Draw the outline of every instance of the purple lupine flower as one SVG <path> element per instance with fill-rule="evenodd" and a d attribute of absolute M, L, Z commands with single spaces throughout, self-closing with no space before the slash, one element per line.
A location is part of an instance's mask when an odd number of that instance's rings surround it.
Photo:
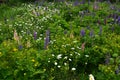
<path fill-rule="evenodd" d="M 64 34 L 67 34 L 67 30 L 66 31 L 65 29 Z"/>
<path fill-rule="evenodd" d="M 44 1 L 44 0 L 40 1 L 39 2 L 39 7 L 43 5 Z"/>
<path fill-rule="evenodd" d="M 85 0 L 83 0 L 79 3 L 81 4 L 85 4 Z"/>
<path fill-rule="evenodd" d="M 14 18 L 12 15 L 10 18 L 13 22 Z"/>
<path fill-rule="evenodd" d="M 22 50 L 23 48 L 22 44 L 21 46 L 20 44 L 18 47 L 19 50 Z"/>
<path fill-rule="evenodd" d="M 90 32 L 90 37 L 93 37 L 94 35 L 94 31 L 92 29 Z"/>
<path fill-rule="evenodd" d="M 110 59 L 111 55 L 108 53 L 106 56 L 105 63 L 107 66 L 110 62 Z"/>
<path fill-rule="evenodd" d="M 118 15 L 114 14 L 114 20 L 116 21 L 117 16 Z"/>
<path fill-rule="evenodd" d="M 99 0 L 99 2 L 102 2 L 104 0 Z"/>
<path fill-rule="evenodd" d="M 79 1 L 77 0 L 74 2 L 74 6 L 78 6 L 79 5 Z"/>
<path fill-rule="evenodd" d="M 50 30 L 46 30 L 46 36 L 50 36 Z"/>
<path fill-rule="evenodd" d="M 33 35 L 35 41 L 37 38 L 37 32 L 36 33 L 35 30 Z"/>
<path fill-rule="evenodd" d="M 108 0 L 107 3 L 110 4 L 111 4 L 110 0 Z"/>
<path fill-rule="evenodd" d="M 100 25 L 99 31 L 99 35 L 103 34 L 102 33 L 102 27 Z"/>
<path fill-rule="evenodd" d="M 46 37 L 44 43 L 44 49 L 48 49 L 48 45 L 50 41 L 50 31 L 48 30 L 46 30 Z"/>
<path fill-rule="evenodd" d="M 116 69 L 115 72 L 115 74 L 119 74 L 119 69 Z"/>
<path fill-rule="evenodd" d="M 114 26 L 111 27 L 112 33 L 114 30 Z"/>
<path fill-rule="evenodd" d="M 88 5 L 90 5 L 90 0 L 88 0 Z"/>
<path fill-rule="evenodd" d="M 120 21 L 120 15 L 117 20 L 118 24 Z"/>
<path fill-rule="evenodd" d="M 100 20 L 98 20 L 98 24 L 100 25 Z"/>
<path fill-rule="evenodd" d="M 105 63 L 107 66 L 110 62 L 110 58 L 106 58 L 105 61 Z"/>
<path fill-rule="evenodd" d="M 44 49 L 48 49 L 48 45 L 50 40 L 49 41 L 49 37 L 48 35 L 45 39 L 44 44 Z"/>
<path fill-rule="evenodd" d="M 80 32 L 80 34 L 83 38 L 85 35 L 85 30 L 83 28 Z"/>
<path fill-rule="evenodd" d="M 110 18 L 111 16 L 111 14 L 110 14 L 106 17 Z"/>
<path fill-rule="evenodd" d="M 30 34 L 30 30 L 27 30 L 26 33 L 28 36 Z"/>
<path fill-rule="evenodd" d="M 118 67 L 120 71 L 120 63 L 118 66 Z"/>
<path fill-rule="evenodd" d="M 107 19 L 105 17 L 104 22 L 105 26 L 107 23 Z"/>
<path fill-rule="evenodd" d="M 90 26 L 87 26 L 87 29 L 90 30 Z"/>

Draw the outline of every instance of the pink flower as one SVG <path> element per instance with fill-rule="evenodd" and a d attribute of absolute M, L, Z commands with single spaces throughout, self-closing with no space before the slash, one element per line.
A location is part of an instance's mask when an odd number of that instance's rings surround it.
<path fill-rule="evenodd" d="M 86 42 L 82 43 L 81 48 L 84 52 L 85 47 L 85 43 Z"/>
<path fill-rule="evenodd" d="M 19 37 L 15 29 L 14 32 L 14 39 L 15 41 L 19 41 Z"/>

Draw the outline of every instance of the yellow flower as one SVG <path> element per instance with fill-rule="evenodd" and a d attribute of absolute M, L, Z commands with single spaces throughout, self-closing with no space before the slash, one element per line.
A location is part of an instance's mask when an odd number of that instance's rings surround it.
<path fill-rule="evenodd" d="M 3 44 L 5 46 L 8 44 L 4 41 Z"/>
<path fill-rule="evenodd" d="M 2 52 L 0 52 L 0 58 L 2 56 Z"/>
<path fill-rule="evenodd" d="M 35 59 L 30 60 L 33 62 L 35 62 Z"/>
<path fill-rule="evenodd" d="M 43 71 L 46 71 L 46 69 L 43 69 Z"/>
<path fill-rule="evenodd" d="M 3 52 L 0 52 L 0 56 L 2 53 Z"/>
<path fill-rule="evenodd" d="M 34 65 L 35 67 L 39 65 L 39 63 L 37 61 Z M 34 58 L 32 62 L 36 62 L 34 60 Z"/>
<path fill-rule="evenodd" d="M 18 51 L 18 49 L 14 48 L 13 50 L 14 52 Z"/>

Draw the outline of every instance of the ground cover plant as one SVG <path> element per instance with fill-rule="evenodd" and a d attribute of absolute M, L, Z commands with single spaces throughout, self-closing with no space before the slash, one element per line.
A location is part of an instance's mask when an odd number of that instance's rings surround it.
<path fill-rule="evenodd" d="M 119 3 L 110 3 L 110 1 L 92 1 L 94 2 L 86 1 L 87 2 L 81 1 L 66 1 L 62 0 L 64 1 L 54 2 L 37 1 L 34 3 L 25 3 L 13 5 L 12 8 L 10 5 L 2 4 L 0 6 L 0 64 L 0 79 L 7 80 L 46 80 L 89 80 L 89 74 L 93 74 L 96 80 L 119 80 L 120 72 L 119 74 L 120 68 L 120 7 Z"/>

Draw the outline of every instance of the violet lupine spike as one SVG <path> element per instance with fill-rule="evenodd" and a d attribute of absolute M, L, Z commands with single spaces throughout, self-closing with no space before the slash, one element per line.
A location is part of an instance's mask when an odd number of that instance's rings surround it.
<path fill-rule="evenodd" d="M 74 2 L 74 6 L 78 6 L 79 5 L 79 1 L 77 0 Z"/>
<path fill-rule="evenodd" d="M 81 4 L 85 4 L 85 0 L 83 0 L 79 3 Z"/>
<path fill-rule="evenodd" d="M 115 72 L 115 74 L 119 74 L 119 69 L 116 69 Z"/>
<path fill-rule="evenodd" d="M 88 5 L 90 5 L 90 0 L 88 0 Z"/>
<path fill-rule="evenodd" d="M 120 15 L 117 20 L 118 24 L 120 21 Z"/>
<path fill-rule="evenodd" d="M 64 34 L 67 34 L 67 30 L 66 31 L 65 29 Z"/>
<path fill-rule="evenodd" d="M 114 14 L 114 20 L 116 21 L 117 16 L 118 15 Z"/>
<path fill-rule="evenodd" d="M 100 25 L 99 31 L 99 35 L 103 34 L 102 33 L 102 27 Z"/>
<path fill-rule="evenodd" d="M 120 63 L 118 66 L 118 67 L 120 71 Z"/>
<path fill-rule="evenodd" d="M 50 31 L 48 29 L 46 32 L 46 36 L 50 36 Z"/>
<path fill-rule="evenodd" d="M 27 30 L 26 33 L 28 36 L 30 34 L 30 30 Z"/>
<path fill-rule="evenodd" d="M 111 27 L 112 33 L 114 30 L 114 26 Z"/>
<path fill-rule="evenodd" d="M 35 41 L 37 38 L 37 32 L 36 33 L 35 31 L 33 35 Z"/>
<path fill-rule="evenodd" d="M 90 26 L 87 26 L 87 29 L 90 30 Z"/>
<path fill-rule="evenodd" d="M 85 35 L 85 30 L 83 28 L 80 32 L 80 34 L 83 38 Z"/>
<path fill-rule="evenodd" d="M 92 29 L 90 32 L 90 37 L 93 37 L 94 35 L 94 31 Z"/>
<path fill-rule="evenodd" d="M 21 46 L 20 44 L 18 47 L 19 50 L 22 50 L 23 48 L 22 44 Z"/>
<path fill-rule="evenodd" d="M 107 19 L 105 17 L 104 22 L 105 26 L 107 23 Z"/>
<path fill-rule="evenodd" d="M 107 66 L 110 62 L 110 58 L 111 56 L 108 52 L 106 55 L 105 63 Z"/>
<path fill-rule="evenodd" d="M 110 62 L 110 59 L 108 58 L 105 59 L 105 63 L 107 66 Z"/>
<path fill-rule="evenodd" d="M 44 44 L 44 49 L 48 49 L 49 40 L 49 36 L 48 35 L 45 39 Z"/>
<path fill-rule="evenodd" d="M 107 4 L 111 4 L 110 0 L 106 1 L 109 3 Z"/>
<path fill-rule="evenodd" d="M 100 20 L 98 20 L 98 24 L 100 25 Z"/>

